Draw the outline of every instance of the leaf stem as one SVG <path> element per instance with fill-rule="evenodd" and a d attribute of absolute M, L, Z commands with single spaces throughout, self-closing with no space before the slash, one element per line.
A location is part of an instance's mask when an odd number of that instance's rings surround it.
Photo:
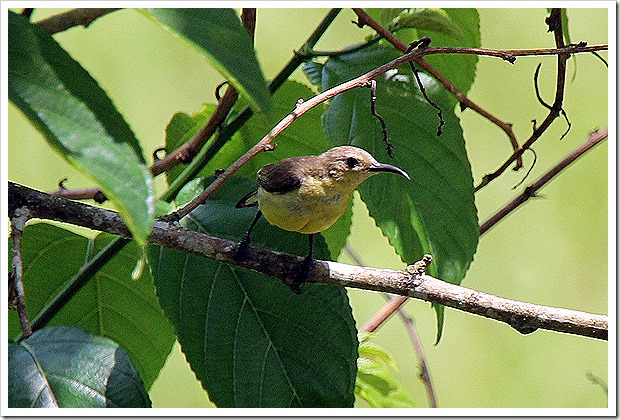
<path fill-rule="evenodd" d="M 22 241 L 23 232 L 26 222 L 30 217 L 28 207 L 21 207 L 16 209 L 10 219 L 11 227 L 12 255 L 12 276 L 16 300 L 16 305 L 19 317 L 22 336 L 26 338 L 32 335 L 32 327 L 29 318 L 26 305 L 23 278 Z"/>

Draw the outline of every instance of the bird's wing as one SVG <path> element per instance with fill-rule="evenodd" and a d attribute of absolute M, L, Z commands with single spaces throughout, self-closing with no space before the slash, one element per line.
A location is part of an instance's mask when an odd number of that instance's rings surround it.
<path fill-rule="evenodd" d="M 236 203 L 235 207 L 238 208 L 248 207 L 252 207 L 258 204 L 257 200 L 256 199 L 257 190 L 255 190 L 247 194 Z"/>
<path fill-rule="evenodd" d="M 299 188 L 302 183 L 301 174 L 297 171 L 293 171 L 293 167 L 297 165 L 296 161 L 292 159 L 285 159 L 277 163 L 268 165 L 262 168 L 258 172 L 257 183 L 266 191 L 272 193 L 285 193 Z"/>

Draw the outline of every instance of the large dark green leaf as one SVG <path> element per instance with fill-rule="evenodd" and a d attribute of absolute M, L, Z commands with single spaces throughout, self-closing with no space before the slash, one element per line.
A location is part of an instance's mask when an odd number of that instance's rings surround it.
<path fill-rule="evenodd" d="M 77 327 L 59 326 L 41 329 L 28 338 L 18 343 L 8 343 L 8 406 L 29 408 L 78 407 L 151 407 L 151 402 L 142 382 L 125 351 L 112 341 L 106 338 L 94 337 Z"/>
<path fill-rule="evenodd" d="M 271 100 L 267 85 L 259 64 L 251 41 L 246 31 L 233 9 L 213 8 L 206 9 L 196 8 L 185 8 L 173 9 L 160 8 L 156 9 L 146 9 L 145 14 L 158 20 L 168 29 L 204 54 L 224 77 L 249 101 L 254 109 L 267 115 L 271 115 Z"/>
<path fill-rule="evenodd" d="M 49 144 L 66 160 L 95 181 L 120 212 L 135 238 L 141 244 L 145 244 L 153 222 L 154 203 L 151 174 L 145 165 L 140 147 L 131 130 L 105 93 L 91 76 L 57 44 L 53 38 L 22 16 L 9 12 L 8 73 L 8 86 L 9 98 L 17 106 L 45 137 Z"/>
<path fill-rule="evenodd" d="M 150 261 L 162 307 L 176 328 L 179 341 L 190 364 L 214 403 L 222 407 L 351 407 L 354 402 L 354 386 L 356 373 L 357 341 L 355 327 L 345 290 L 339 287 L 308 284 L 302 286 L 304 294 L 296 295 L 278 280 L 219 262 L 172 250 L 152 247 Z M 217 236 L 239 240 L 257 211 L 251 208 L 235 209 L 234 204 L 241 196 L 255 188 L 254 182 L 234 177 L 189 216 L 188 227 Z M 252 237 L 252 245 L 300 255 L 307 254 L 307 238 L 303 235 L 283 231 L 270 225 L 263 219 L 257 225 Z M 324 241 L 319 237 L 315 242 L 315 257 L 324 259 L 328 254 Z"/>
<path fill-rule="evenodd" d="M 108 262 L 82 290 L 50 321 L 50 325 L 62 324 L 79 326 L 94 335 L 111 338 L 127 351 L 148 389 L 157 377 L 167 358 L 175 339 L 172 327 L 160 308 L 150 273 L 146 269 L 138 280 L 132 280 L 131 273 L 142 253 L 135 243 L 130 243 Z M 24 277 L 26 300 L 29 313 L 33 318 L 62 289 L 81 267 L 85 261 L 93 256 L 111 240 L 112 236 L 103 234 L 92 240 L 49 224 L 41 223 L 27 226 L 24 231 L 22 255 L 24 262 Z M 17 314 L 12 311 L 9 315 L 9 337 L 15 338 L 20 330 Z"/>
<path fill-rule="evenodd" d="M 446 123 L 441 137 L 436 136 L 438 122 L 436 110 L 423 100 L 408 68 L 404 65 L 397 74 L 378 80 L 377 111 L 385 120 L 394 151 L 392 160 L 386 153 L 379 122 L 371 115 L 368 89 L 349 91 L 334 98 L 324 117 L 324 129 L 332 145 L 344 144 L 350 140 L 352 144 L 366 149 L 381 161 L 395 164 L 409 173 L 411 181 L 385 174 L 375 176 L 361 185 L 359 191 L 371 215 L 405 262 L 412 263 L 426 253 L 432 254 L 435 259 L 430 271 L 447 281 L 459 284 L 474 256 L 478 239 L 478 225 L 471 171 L 466 152 L 461 127 L 445 92 L 429 78 L 422 75 L 428 93 L 442 108 Z M 379 46 L 326 61 L 324 86 L 329 87 L 368 71 L 390 60 L 393 56 L 389 49 Z M 443 312 L 438 306 L 440 332 Z"/>

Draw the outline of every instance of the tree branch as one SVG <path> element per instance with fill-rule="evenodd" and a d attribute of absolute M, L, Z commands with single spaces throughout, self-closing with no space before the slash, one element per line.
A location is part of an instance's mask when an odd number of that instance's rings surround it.
<path fill-rule="evenodd" d="M 557 55 L 557 75 L 555 99 L 553 105 L 549 108 L 549 112 L 543 122 L 537 127 L 535 126 L 532 134 L 528 140 L 519 148 L 497 169 L 492 173 L 483 176 L 482 181 L 475 187 L 475 191 L 478 191 L 503 173 L 515 160 L 519 161 L 524 152 L 528 149 L 538 140 L 554 121 L 563 111 L 562 105 L 564 97 L 566 73 L 566 62 L 571 54 L 562 52 Z M 561 10 L 554 7 L 546 21 L 549 27 L 549 31 L 553 31 L 557 50 L 565 50 L 564 38 L 562 25 Z M 572 48 L 579 48 L 580 44 Z"/>
<path fill-rule="evenodd" d="M 197 154 L 225 120 L 238 98 L 238 92 L 229 84 L 226 91 L 218 103 L 216 108 L 207 122 L 190 141 L 177 148 L 174 152 L 162 159 L 154 162 L 150 169 L 154 176 L 169 170 L 181 163 L 188 163 L 192 161 Z M 241 15 L 241 20 L 251 40 L 253 41 L 256 21 L 256 9 L 250 8 L 243 8 Z"/>
<path fill-rule="evenodd" d="M 403 271 L 351 266 L 335 262 L 315 260 L 308 275 L 310 282 L 379 291 L 411 297 L 440 304 L 507 323 L 521 333 L 530 333 L 539 328 L 607 340 L 608 334 L 608 320 L 607 316 L 533 304 L 506 299 L 445 282 L 427 275 L 412 275 L 407 271 Z M 157 221 L 154 225 L 149 241 L 154 244 L 186 252 L 260 272 L 288 283 L 302 262 L 303 258 L 256 248 L 249 248 L 246 260 L 235 261 L 236 242 L 209 236 L 183 228 L 177 223 Z M 24 206 L 28 209 L 31 217 L 61 221 L 129 238 L 130 232 L 118 213 L 46 194 L 9 181 L 9 216 L 13 217 L 17 209 Z"/>
<path fill-rule="evenodd" d="M 462 109 L 470 108 L 496 125 L 505 132 L 509 139 L 514 151 L 519 150 L 519 145 L 515 135 L 512 129 L 512 125 L 504 122 L 497 118 L 469 99 L 466 95 L 461 92 L 448 80 L 428 62 L 421 57 L 412 60 L 429 73 L 449 92 L 456 97 L 460 104 Z M 360 8 L 353 8 L 354 11 L 358 17 L 359 21 L 358 25 L 367 25 L 374 29 L 375 31 L 402 52 L 406 52 L 409 47 L 401 41 L 394 35 L 377 22 L 366 12 Z M 459 53 L 464 53 L 469 50 L 467 53 L 471 53 L 473 49 L 458 49 Z M 519 168 L 523 165 L 519 156 L 515 169 Z M 435 48 L 424 47 L 423 51 L 436 50 Z M 455 49 L 449 48 L 450 53 L 456 53 Z"/>
<path fill-rule="evenodd" d="M 536 192 L 545 185 L 559 173 L 584 154 L 608 137 L 608 128 L 591 133 L 587 140 L 580 146 L 563 159 L 533 183 L 525 188 L 522 194 L 519 195 L 480 225 L 480 234 L 483 234 L 510 213 L 531 198 L 536 196 Z"/>
<path fill-rule="evenodd" d="M 75 26 L 82 26 L 87 27 L 97 19 L 105 15 L 120 9 L 116 8 L 77 8 L 34 22 L 38 25 L 45 31 L 51 34 L 53 34 L 64 31 Z"/>

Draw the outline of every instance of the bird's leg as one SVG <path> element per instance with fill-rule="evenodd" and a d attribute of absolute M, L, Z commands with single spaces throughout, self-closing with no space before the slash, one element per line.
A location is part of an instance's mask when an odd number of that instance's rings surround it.
<path fill-rule="evenodd" d="M 313 250 L 314 234 L 308 234 L 309 242 L 309 252 L 302 263 L 299 270 L 298 275 L 294 277 L 293 282 L 288 286 L 297 294 L 302 294 L 303 292 L 300 287 L 301 284 L 307 281 L 312 263 L 314 259 L 313 256 Z"/>
<path fill-rule="evenodd" d="M 243 259 L 247 252 L 250 242 L 250 238 L 251 232 L 258 221 L 262 215 L 262 213 L 259 209 L 249 227 L 243 236 L 238 246 L 234 256 L 234 260 L 239 260 Z"/>

